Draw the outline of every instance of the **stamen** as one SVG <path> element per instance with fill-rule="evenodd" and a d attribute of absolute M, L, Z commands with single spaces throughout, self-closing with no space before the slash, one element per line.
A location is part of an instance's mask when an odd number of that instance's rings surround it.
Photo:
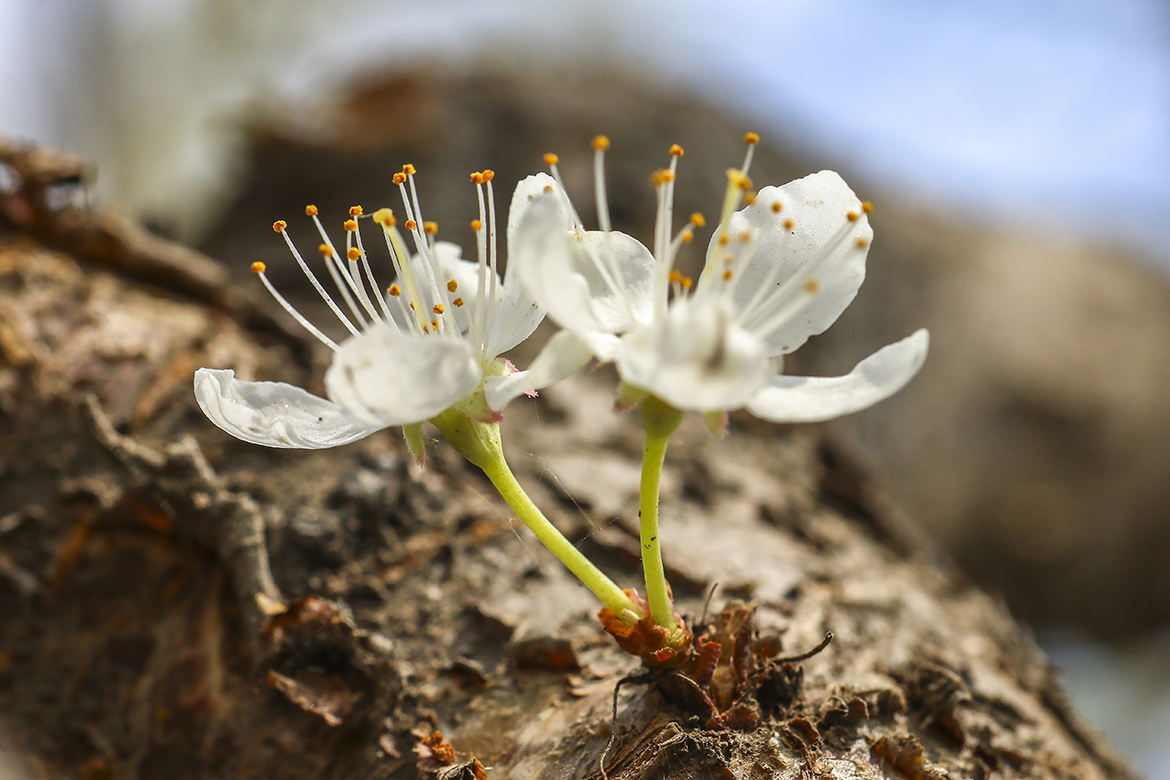
<path fill-rule="evenodd" d="M 384 297 L 378 293 L 380 287 L 373 273 L 368 256 L 364 248 L 363 241 L 360 231 L 356 231 L 353 235 L 356 239 L 358 256 L 361 260 L 371 292 L 377 298 L 386 323 L 392 326 L 397 327 Z M 360 288 L 364 298 L 370 296 L 365 296 L 365 288 L 364 283 Z M 377 315 L 371 311 L 372 318 L 377 319 Z M 353 208 L 360 210 L 360 206 Z"/>
<path fill-rule="evenodd" d="M 354 205 L 349 210 L 350 215 L 355 218 L 361 216 L 363 213 L 363 208 L 359 205 Z"/>
<path fill-rule="evenodd" d="M 314 205 L 307 205 L 305 208 L 305 214 L 310 217 L 318 215 L 318 208 Z"/>
<path fill-rule="evenodd" d="M 310 214 L 320 237 L 324 243 L 319 248 L 331 278 L 339 291 L 354 319 L 363 329 L 368 323 L 363 313 L 357 305 L 351 292 L 356 292 L 357 286 L 349 274 L 347 267 L 341 262 L 330 238 L 326 232 L 321 221 L 316 214 Z M 326 253 L 322 247 L 329 250 Z"/>
<path fill-rule="evenodd" d="M 690 223 L 696 228 L 701 228 L 705 226 L 706 222 L 704 216 L 698 212 L 694 212 L 690 218 Z"/>
<path fill-rule="evenodd" d="M 397 297 L 401 295 L 401 288 L 396 284 L 391 286 L 387 289 L 387 293 L 393 297 Z"/>
<path fill-rule="evenodd" d="M 486 235 L 482 229 L 486 216 L 486 207 L 481 175 L 476 187 L 480 218 L 473 221 L 472 225 L 476 236 L 477 258 L 477 295 L 475 308 L 472 314 L 469 336 L 471 342 L 481 354 L 486 352 L 486 337 L 485 332 L 486 308 L 490 305 L 486 299 L 487 281 L 487 258 Z"/>
<path fill-rule="evenodd" d="M 346 234 L 346 240 L 347 247 L 346 256 L 349 261 L 348 271 L 350 276 L 356 284 L 356 293 L 371 322 L 380 320 L 366 290 L 366 284 L 363 279 L 356 261 L 364 256 L 360 247 L 354 248 L 353 243 L 355 235 L 360 240 L 360 235 L 356 231 Z M 380 288 L 371 279 L 371 283 L 375 291 Z M 368 268 L 368 261 L 365 266 Z"/>
<path fill-rule="evenodd" d="M 458 307 L 462 307 L 464 304 L 462 297 L 456 297 L 452 302 L 454 306 Z"/>
<path fill-rule="evenodd" d="M 257 273 L 266 288 L 274 298 L 295 320 L 311 334 L 328 347 L 335 351 L 339 351 L 339 346 L 318 329 L 294 308 L 274 287 L 268 280 L 265 272 L 266 268 L 263 262 L 255 262 L 251 267 L 253 272 Z"/>
<path fill-rule="evenodd" d="M 277 220 L 273 225 L 273 231 L 280 233 L 287 229 L 287 223 L 282 220 Z"/>
<path fill-rule="evenodd" d="M 600 231 L 608 233 L 612 230 L 607 198 L 604 168 L 604 154 L 610 145 L 609 139 L 603 135 L 598 135 L 593 140 L 592 145 L 595 151 L 594 162 L 595 198 Z"/>
<path fill-rule="evenodd" d="M 672 156 L 679 157 L 683 156 L 684 152 L 683 148 L 679 144 L 674 144 L 670 147 L 669 152 Z"/>
<path fill-rule="evenodd" d="M 749 172 L 753 157 L 755 148 L 759 141 L 759 135 L 754 132 L 747 132 L 744 137 L 744 141 L 747 146 L 744 162 L 740 169 L 745 177 Z"/>
<path fill-rule="evenodd" d="M 351 219 L 346 221 L 343 226 L 346 231 L 351 233 L 357 231 L 357 224 L 356 220 Z"/>
<path fill-rule="evenodd" d="M 279 221 L 275 224 L 283 226 L 279 231 L 300 267 L 314 288 L 347 329 L 355 336 L 359 336 L 360 332 L 340 309 L 312 272 L 295 246 L 284 227 L 286 223 Z M 278 295 L 273 288 L 273 293 L 281 300 Z M 267 279 L 262 275 L 261 279 Z M 310 332 L 317 329 L 313 328 Z"/>
<path fill-rule="evenodd" d="M 493 186 L 491 182 L 494 177 L 494 172 L 485 169 L 485 184 L 488 213 L 487 230 L 489 255 L 491 274 L 488 280 L 488 300 L 490 304 L 486 310 L 487 315 L 485 323 L 484 354 L 490 347 L 496 311 L 496 305 L 499 295 L 498 287 L 500 283 L 498 264 L 496 218 Z"/>
<path fill-rule="evenodd" d="M 456 292 L 458 285 L 456 279 L 452 279 L 448 281 L 447 286 L 448 291 L 452 293 Z"/>
<path fill-rule="evenodd" d="M 444 308 L 442 304 L 437 304 L 432 307 L 433 313 L 440 315 L 444 313 Z"/>
<path fill-rule="evenodd" d="M 417 225 L 416 221 L 412 219 L 408 219 L 405 223 L 405 228 L 409 231 L 413 231 L 417 229 Z"/>

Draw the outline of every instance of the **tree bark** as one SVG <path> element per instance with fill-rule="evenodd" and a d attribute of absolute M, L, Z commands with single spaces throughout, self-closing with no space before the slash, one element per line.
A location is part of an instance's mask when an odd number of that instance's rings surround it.
<path fill-rule="evenodd" d="M 201 365 L 234 367 L 242 377 L 290 380 L 320 392 L 321 357 L 259 313 L 226 306 L 228 284 L 202 274 L 193 287 L 167 262 L 175 248 L 154 259 L 132 225 L 96 259 L 85 244 L 62 240 L 61 225 L 109 225 L 109 216 L 77 206 L 54 209 L 27 186 L 2 203 L 7 232 L 0 255 L 0 728 L 33 777 L 56 778 L 583 778 L 783 777 L 1126 778 L 1130 772 L 1067 705 L 1053 669 L 1001 606 L 967 582 L 884 503 L 845 452 L 814 427 L 783 428 L 733 416 L 731 436 L 715 440 L 698 420 L 686 420 L 667 455 L 662 508 L 663 550 L 677 603 L 692 627 L 732 642 L 708 674 L 643 676 L 594 618 L 599 606 L 512 518 L 483 475 L 436 441 L 422 470 L 393 432 L 323 453 L 268 450 L 231 440 L 208 423 L 192 401 L 191 375 Z M 611 412 L 613 376 L 605 369 L 571 380 L 508 410 L 504 439 L 518 477 L 555 522 L 621 584 L 638 583 L 637 493 L 641 426 Z M 822 653 L 784 662 L 817 645 L 828 630 L 836 638 Z M 32 210 L 37 232 L 11 217 Z"/>

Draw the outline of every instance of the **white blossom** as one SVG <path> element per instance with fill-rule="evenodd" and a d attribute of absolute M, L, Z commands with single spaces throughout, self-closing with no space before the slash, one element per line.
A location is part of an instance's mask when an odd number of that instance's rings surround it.
<path fill-rule="evenodd" d="M 512 394 L 497 405 L 488 405 L 484 392 L 516 370 L 499 356 L 527 338 L 543 319 L 543 312 L 511 274 L 504 280 L 498 272 L 495 210 L 490 171 L 471 175 L 479 196 L 480 218 L 471 223 L 477 239 L 477 260 L 464 260 L 457 245 L 434 240 L 435 225 L 423 221 L 414 183 L 413 165 L 393 177 L 399 188 L 407 218 L 403 225 L 416 250 L 411 255 L 392 211 L 383 208 L 371 216 L 380 227 L 395 271 L 395 282 L 385 289 L 378 286 L 357 222 L 364 218 L 360 207 L 351 208 L 344 253 L 335 248 L 312 206 L 306 208 L 321 236 L 320 254 L 338 295 L 330 295 L 288 236 L 284 221 L 274 224 L 312 285 L 349 334 L 339 345 L 277 293 L 260 262 L 252 266 L 277 301 L 321 342 L 335 352 L 325 378 L 328 401 L 287 383 L 240 381 L 230 369 L 199 368 L 193 382 L 200 407 L 216 426 L 244 441 L 274 447 L 312 449 L 334 447 L 357 440 L 388 426 L 412 426 L 455 408 L 480 421 L 494 422 Z M 592 355 L 569 352 L 567 362 L 554 346 L 546 351 L 527 374 L 526 391 L 577 371 Z M 558 187 L 549 175 L 539 174 L 520 181 L 513 196 L 507 227 L 508 244 L 513 244 L 521 220 L 538 195 Z M 532 384 L 533 376 L 547 378 L 547 382 Z"/>
<path fill-rule="evenodd" d="M 743 210 L 735 211 L 752 185 L 747 176 L 756 137 L 748 135 L 749 152 L 741 169 L 731 169 L 720 220 L 710 240 L 701 274 L 693 281 L 674 270 L 675 256 L 705 222 L 699 214 L 672 237 L 673 193 L 681 147 L 672 147 L 671 166 L 653 176 L 659 203 L 652 251 L 627 235 L 610 229 L 604 186 L 603 153 L 609 141 L 596 139 L 595 173 L 600 231 L 586 231 L 562 188 L 541 195 L 520 225 L 511 257 L 524 287 L 581 348 L 616 364 L 623 381 L 618 405 L 629 405 L 649 393 L 678 408 L 706 413 L 715 425 L 725 411 L 745 407 L 761 418 L 777 422 L 815 422 L 859 411 L 897 392 L 915 375 L 925 360 L 929 334 L 923 329 L 874 353 L 842 377 L 794 377 L 781 374 L 782 358 L 831 325 L 854 298 L 865 276 L 865 261 L 873 234 L 868 218 L 869 205 L 862 203 L 836 172 L 823 171 L 778 187 L 761 188 Z M 523 383 L 513 376 L 495 392 L 519 392 Z M 552 172 L 559 182 L 555 156 L 549 156 Z"/>

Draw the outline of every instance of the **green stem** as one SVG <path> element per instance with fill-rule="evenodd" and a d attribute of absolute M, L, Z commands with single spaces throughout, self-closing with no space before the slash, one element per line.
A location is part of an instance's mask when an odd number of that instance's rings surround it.
<path fill-rule="evenodd" d="M 660 625 L 672 632 L 677 629 L 664 571 L 658 525 L 658 518 L 661 476 L 667 446 L 670 438 L 682 420 L 683 412 L 650 395 L 642 402 L 641 408 L 646 437 L 640 486 L 639 509 L 640 540 L 647 598 L 652 618 Z"/>
<path fill-rule="evenodd" d="M 643 612 L 613 581 L 604 574 L 551 523 L 531 500 L 518 482 L 504 459 L 497 424 L 480 423 L 455 410 L 448 410 L 432 420 L 452 446 L 472 463 L 482 469 L 510 507 L 547 548 L 621 620 L 632 623 L 644 616 Z"/>

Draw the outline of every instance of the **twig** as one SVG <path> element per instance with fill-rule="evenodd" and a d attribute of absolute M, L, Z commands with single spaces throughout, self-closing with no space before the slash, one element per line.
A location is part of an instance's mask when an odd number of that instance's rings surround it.
<path fill-rule="evenodd" d="M 85 405 L 97 439 L 130 472 L 134 479 L 151 493 L 180 530 L 215 552 L 220 560 L 228 569 L 252 638 L 257 641 L 272 611 L 280 608 L 283 600 L 271 574 L 260 507 L 248 494 L 229 491 L 208 463 L 194 438 L 185 437 L 160 453 L 117 431 L 93 394 L 85 397 Z"/>

